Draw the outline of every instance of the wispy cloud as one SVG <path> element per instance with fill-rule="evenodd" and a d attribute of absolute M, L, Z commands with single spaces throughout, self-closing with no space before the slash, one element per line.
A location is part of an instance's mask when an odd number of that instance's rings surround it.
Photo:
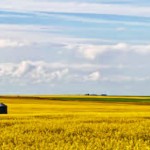
<path fill-rule="evenodd" d="M 92 14 L 89 16 L 88 12 L 85 16 L 85 14 L 75 13 L 74 14 L 70 13 L 54 13 L 42 12 L 38 14 L 41 15 L 49 17 L 52 16 L 56 18 L 68 21 L 74 21 L 84 23 L 102 24 L 104 24 L 108 23 L 120 25 L 137 26 L 150 26 L 150 23 L 147 17 L 143 17 L 129 16 L 131 15 L 124 16 L 117 14 L 118 15 L 106 14 Z"/>
<path fill-rule="evenodd" d="M 12 31 L 16 32 L 19 31 L 26 32 L 30 31 L 35 32 L 39 32 L 54 31 L 52 32 L 56 31 L 60 31 L 65 29 L 62 27 L 55 26 L 49 25 L 31 25 L 25 24 L 21 25 L 17 24 L 17 21 L 16 24 L 0 24 L 0 30 L 5 31 Z"/>
<path fill-rule="evenodd" d="M 123 6 L 125 5 L 117 4 L 116 5 L 110 4 L 91 3 L 81 2 L 57 2 L 45 1 L 41 1 L 29 0 L 24 2 L 19 0 L 16 0 L 12 2 L 12 0 L 6 0 L 0 2 L 0 8 L 3 10 L 23 11 L 32 11 L 30 12 L 37 11 L 58 12 L 75 13 L 84 13 L 103 14 L 114 14 L 136 16 L 145 16 L 150 17 L 150 10 L 148 6 L 135 6 L 129 5 L 125 7 Z"/>
<path fill-rule="evenodd" d="M 150 76 L 141 77 L 133 76 L 135 77 L 131 76 L 129 76 L 125 75 L 127 76 L 123 75 L 115 75 L 114 77 L 114 75 L 110 77 L 105 77 L 100 80 L 104 81 L 115 82 L 121 82 L 119 83 L 126 82 L 137 82 L 150 81 Z"/>

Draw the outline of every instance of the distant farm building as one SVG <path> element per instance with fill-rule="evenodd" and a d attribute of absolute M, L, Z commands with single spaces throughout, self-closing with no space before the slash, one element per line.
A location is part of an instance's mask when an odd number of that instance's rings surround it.
<path fill-rule="evenodd" d="M 6 105 L 2 103 L 0 103 L 0 114 L 7 114 L 7 105 Z"/>
<path fill-rule="evenodd" d="M 101 96 L 107 96 L 107 94 L 101 94 Z"/>
<path fill-rule="evenodd" d="M 91 94 L 87 93 L 87 94 L 84 95 L 87 96 L 109 96 L 106 94 L 100 94 L 102 95 L 95 94 Z"/>
<path fill-rule="evenodd" d="M 96 94 L 91 94 L 87 93 L 87 94 L 84 95 L 86 96 L 99 96 Z"/>
<path fill-rule="evenodd" d="M 85 95 L 85 96 L 89 96 L 91 94 L 88 93 L 86 94 Z"/>

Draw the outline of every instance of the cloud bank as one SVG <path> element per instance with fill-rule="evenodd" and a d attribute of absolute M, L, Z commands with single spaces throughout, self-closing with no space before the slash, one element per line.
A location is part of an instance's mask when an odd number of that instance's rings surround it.
<path fill-rule="evenodd" d="M 86 82 L 103 82 L 107 81 L 112 82 L 121 82 L 140 81 L 145 81 L 150 80 L 150 77 L 146 76 L 145 77 L 129 76 L 114 74 L 111 75 L 113 76 L 104 76 L 101 72 L 102 69 L 108 69 L 112 67 L 113 66 L 105 67 L 101 68 L 101 66 L 92 65 L 88 64 L 73 64 L 53 63 L 49 63 L 42 61 L 23 61 L 19 63 L 1 63 L 0 66 L 0 80 L 2 81 L 6 81 L 10 83 L 17 83 L 21 85 L 24 84 L 24 85 L 31 84 L 41 84 L 46 83 L 52 85 L 56 85 L 62 83 L 68 83 L 81 82 L 79 83 Z"/>

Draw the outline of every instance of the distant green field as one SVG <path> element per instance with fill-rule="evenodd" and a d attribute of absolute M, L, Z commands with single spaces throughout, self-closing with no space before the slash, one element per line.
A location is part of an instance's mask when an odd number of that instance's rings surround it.
<path fill-rule="evenodd" d="M 22 99 L 35 100 L 33 99 L 40 100 L 51 100 L 68 101 L 89 101 L 110 102 L 143 102 L 147 103 L 148 102 L 149 104 L 150 100 L 150 96 L 93 96 L 71 95 L 68 96 L 64 95 L 38 95 L 40 96 L 36 95 L 32 96 L 28 95 L 29 96 L 0 96 L 1 99 Z"/>

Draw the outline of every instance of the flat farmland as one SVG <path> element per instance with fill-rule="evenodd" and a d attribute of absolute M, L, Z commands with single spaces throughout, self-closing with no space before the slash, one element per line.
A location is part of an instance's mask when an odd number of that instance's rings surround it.
<path fill-rule="evenodd" d="M 150 150 L 150 97 L 128 96 L 81 96 L 59 95 L 61 96 L 52 95 L 44 96 L 33 95 L 31 96 L 1 96 L 0 102 L 5 103 L 8 107 L 8 115 L 0 115 L 0 150 Z"/>

